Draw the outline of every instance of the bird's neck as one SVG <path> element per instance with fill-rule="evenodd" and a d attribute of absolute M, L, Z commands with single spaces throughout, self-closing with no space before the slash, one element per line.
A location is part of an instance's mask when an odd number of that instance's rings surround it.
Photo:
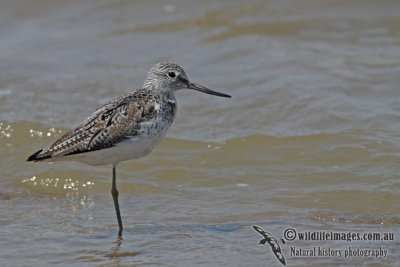
<path fill-rule="evenodd" d="M 176 101 L 176 99 L 173 91 L 171 90 L 167 90 L 169 91 L 164 91 L 163 94 L 165 98 L 169 101 L 177 102 Z"/>
<path fill-rule="evenodd" d="M 169 88 L 168 88 L 164 86 L 156 86 L 152 84 L 145 84 L 145 89 L 151 90 L 151 91 L 159 93 L 166 99 L 173 100 L 175 101 L 176 99 L 175 98 L 174 91 Z"/>

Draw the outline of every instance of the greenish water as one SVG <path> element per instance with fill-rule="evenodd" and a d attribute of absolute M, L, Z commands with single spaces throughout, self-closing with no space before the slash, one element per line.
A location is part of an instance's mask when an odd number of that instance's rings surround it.
<path fill-rule="evenodd" d="M 400 119 L 400 2 L 396 1 L 173 1 L 34 1 L 0 2 L 0 168 L 0 266 L 46 266 L 59 265 L 82 266 L 281 266 L 268 245 L 257 245 L 262 236 L 251 228 L 256 224 L 278 239 L 284 238 L 284 229 L 293 228 L 298 232 L 394 233 L 394 240 L 320 241 L 287 240 L 281 247 L 288 266 L 396 266 L 400 259 L 399 239 L 400 184 L 399 179 Z M 111 166 L 92 167 L 77 163 L 26 163 L 27 157 L 74 127 L 87 115 L 103 103 L 141 85 L 148 68 L 155 62 L 168 59 L 182 65 L 191 80 L 232 95 L 232 99 L 221 99 L 194 92 L 178 92 L 178 115 L 166 138 L 155 151 L 145 158 L 120 164 L 117 171 L 122 216 L 126 230 L 122 240 L 117 238 L 117 225 L 111 195 Z M 371 251 L 381 248 L 387 251 L 386 257 L 364 256 L 300 256 L 292 253 L 293 249 L 305 249 L 320 247 L 345 251 L 351 248 Z"/>

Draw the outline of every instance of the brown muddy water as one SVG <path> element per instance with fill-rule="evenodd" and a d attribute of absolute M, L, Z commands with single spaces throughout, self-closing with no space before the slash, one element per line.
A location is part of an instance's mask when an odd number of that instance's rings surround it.
<path fill-rule="evenodd" d="M 93 1 L 2 0 L 0 7 L 0 266 L 281 266 L 268 245 L 257 245 L 262 237 L 251 227 L 256 224 L 286 244 L 280 244 L 287 266 L 399 266 L 400 256 L 400 1 L 317 0 L 275 1 Z M 117 226 L 111 194 L 111 166 L 92 167 L 79 163 L 26 163 L 27 157 L 78 124 L 83 118 L 103 103 L 141 85 L 150 66 L 160 60 L 174 61 L 183 67 L 192 81 L 232 95 L 229 100 L 189 91 L 176 93 L 179 104 L 178 115 L 167 137 L 155 151 L 145 158 L 120 164 L 116 172 L 125 231 L 122 240 L 117 239 Z M 380 240 L 300 240 L 301 232 L 352 234 L 392 234 L 392 238 Z M 285 230 L 290 227 L 299 233 L 293 241 Z M 326 250 L 328 254 L 310 255 L 313 248 Z M 343 256 L 350 249 L 354 255 Z M 330 254 L 341 250 L 342 256 Z M 385 256 L 375 252 L 385 250 Z"/>

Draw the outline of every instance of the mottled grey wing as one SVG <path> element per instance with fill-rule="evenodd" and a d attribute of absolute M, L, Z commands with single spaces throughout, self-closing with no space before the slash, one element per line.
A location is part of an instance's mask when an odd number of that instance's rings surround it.
<path fill-rule="evenodd" d="M 154 96 L 148 93 L 144 98 L 143 95 L 134 95 L 128 100 L 114 108 L 111 112 L 102 113 L 100 118 L 101 122 L 94 122 L 94 126 L 91 126 L 94 130 L 87 144 L 87 150 L 90 151 L 111 147 L 123 140 L 137 135 L 137 134 L 140 129 L 140 123 L 150 120 L 157 116 L 157 111 L 153 100 Z M 89 125 L 93 124 L 92 121 Z"/>
<path fill-rule="evenodd" d="M 88 117 L 75 129 L 67 133 L 57 140 L 42 150 L 37 152 L 31 156 L 28 160 L 40 160 L 53 157 L 57 157 L 97 150 L 111 147 L 128 137 L 136 135 L 140 127 L 140 123 L 147 119 L 151 119 L 157 115 L 157 112 L 151 103 L 155 96 L 151 94 L 146 90 L 142 89 L 128 95 L 123 96 L 108 103 L 101 107 Z"/>

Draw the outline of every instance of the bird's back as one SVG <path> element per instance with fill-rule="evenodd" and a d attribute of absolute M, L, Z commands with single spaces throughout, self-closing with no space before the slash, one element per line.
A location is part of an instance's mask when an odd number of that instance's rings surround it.
<path fill-rule="evenodd" d="M 101 165 L 109 163 L 115 164 L 124 160 L 141 157 L 152 151 L 157 144 L 163 139 L 176 114 L 176 102 L 173 95 L 165 95 L 159 92 L 148 89 L 140 89 L 116 99 L 102 106 L 84 120 L 78 127 L 64 135 L 53 143 L 29 157 L 27 161 L 38 161 L 73 160 L 78 159 L 91 165 Z M 118 146 L 120 150 L 111 151 Z M 108 155 L 102 155 L 107 151 Z"/>

